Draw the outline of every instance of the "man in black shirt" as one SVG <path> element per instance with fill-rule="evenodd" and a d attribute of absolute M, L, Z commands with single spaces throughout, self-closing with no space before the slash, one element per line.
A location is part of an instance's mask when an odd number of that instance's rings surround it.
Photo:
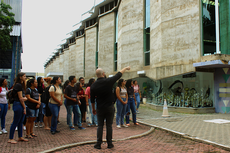
<path fill-rule="evenodd" d="M 76 80 L 75 76 L 71 76 L 70 75 L 69 80 L 71 84 L 66 87 L 65 90 L 64 96 L 67 100 L 67 118 L 69 125 L 70 130 L 75 130 L 75 129 L 72 123 L 72 113 L 73 111 L 77 111 L 76 108 L 78 103 L 77 94 L 77 90 L 75 86 L 73 85 L 75 84 L 77 80 Z"/>
<path fill-rule="evenodd" d="M 114 101 L 114 95 L 112 91 L 113 86 L 115 82 L 119 79 L 126 70 L 130 70 L 130 67 L 126 67 L 123 69 L 114 76 L 109 78 L 105 78 L 105 74 L 103 70 L 99 67 L 96 71 L 96 74 L 98 78 L 92 85 L 90 90 L 92 107 L 93 109 L 93 114 L 95 115 L 97 114 L 98 123 L 97 136 L 97 142 L 94 147 L 94 148 L 101 149 L 102 138 L 103 132 L 104 119 L 106 119 L 106 129 L 107 133 L 106 136 L 108 147 L 109 148 L 113 148 L 114 146 L 112 143 L 112 126 L 114 115 L 114 111 L 115 111 L 113 103 Z M 96 97 L 97 105 L 97 112 L 95 109 L 95 99 Z"/>

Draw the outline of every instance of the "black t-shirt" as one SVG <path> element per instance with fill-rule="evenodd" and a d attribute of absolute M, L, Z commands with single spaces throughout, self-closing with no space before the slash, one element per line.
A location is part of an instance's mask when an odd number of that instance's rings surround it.
<path fill-rule="evenodd" d="M 45 96 L 45 87 L 43 90 L 43 86 L 38 86 L 37 89 L 39 94 L 42 94 L 40 95 L 41 99 L 41 102 L 44 103 L 45 103 L 45 99 L 46 101 Z"/>
<path fill-rule="evenodd" d="M 77 88 L 75 86 L 73 87 L 69 85 L 65 88 L 65 93 L 68 97 L 77 99 Z M 67 99 L 67 103 L 68 107 L 70 105 L 75 105 L 78 103 L 71 100 Z"/>
<path fill-rule="evenodd" d="M 26 95 L 30 95 L 31 98 L 34 99 L 38 101 L 39 99 L 39 94 L 37 89 L 35 89 L 27 88 L 26 91 Z M 27 108 L 34 109 L 35 111 L 37 104 L 38 103 L 34 103 L 28 100 L 24 103 L 29 107 Z"/>
<path fill-rule="evenodd" d="M 134 96 L 133 97 L 134 91 L 133 87 L 127 89 L 128 96 L 129 98 L 133 98 Z"/>
<path fill-rule="evenodd" d="M 19 83 L 17 83 L 13 88 L 13 95 L 14 101 L 16 101 L 20 102 L 20 100 L 17 93 L 21 91 L 22 91 L 22 96 L 25 97 L 25 93 L 24 89 L 23 89 L 21 84 Z"/>

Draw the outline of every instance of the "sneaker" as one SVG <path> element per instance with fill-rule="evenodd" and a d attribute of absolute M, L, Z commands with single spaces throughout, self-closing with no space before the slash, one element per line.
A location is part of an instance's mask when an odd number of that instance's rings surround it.
<path fill-rule="evenodd" d="M 95 143 L 94 148 L 99 149 L 101 149 L 101 145 L 97 144 L 96 145 Z"/>
<path fill-rule="evenodd" d="M 77 127 L 81 130 L 85 130 L 85 128 L 81 127 Z"/>
<path fill-rule="evenodd" d="M 87 124 L 88 127 L 91 127 L 91 124 Z"/>
<path fill-rule="evenodd" d="M 120 126 L 124 127 L 129 127 L 127 125 L 123 124 L 123 125 Z"/>
<path fill-rule="evenodd" d="M 17 132 L 18 128 L 18 127 L 16 127 L 15 129 Z"/>
<path fill-rule="evenodd" d="M 43 126 L 43 124 L 39 124 L 39 127 L 42 128 Z"/>
<path fill-rule="evenodd" d="M 38 126 L 38 124 L 35 124 L 35 128 L 39 127 Z"/>
<path fill-rule="evenodd" d="M 136 109 L 136 113 L 139 114 L 139 111 L 137 110 Z"/>
<path fill-rule="evenodd" d="M 7 133 L 8 133 L 4 127 L 2 130 L 2 133 L 6 134 Z"/>
<path fill-rule="evenodd" d="M 121 126 L 119 125 L 117 125 L 117 128 L 121 128 Z"/>
<path fill-rule="evenodd" d="M 57 121 L 57 124 L 61 124 L 60 121 Z"/>
<path fill-rule="evenodd" d="M 75 128 L 74 127 L 70 127 L 70 130 L 75 130 Z"/>
<path fill-rule="evenodd" d="M 0 136 L 2 133 L 2 131 L 0 131 Z"/>
<path fill-rule="evenodd" d="M 26 126 L 23 126 L 24 132 L 26 130 Z"/>
<path fill-rule="evenodd" d="M 98 124 L 96 124 L 96 127 L 98 127 Z"/>

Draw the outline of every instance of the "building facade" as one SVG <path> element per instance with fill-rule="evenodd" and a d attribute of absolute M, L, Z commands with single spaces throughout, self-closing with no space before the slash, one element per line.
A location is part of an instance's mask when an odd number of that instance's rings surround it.
<path fill-rule="evenodd" d="M 57 73 L 63 75 L 63 79 L 67 80 L 70 75 L 74 75 L 78 77 L 84 76 L 87 80 L 95 76 L 95 70 L 99 67 L 103 69 L 109 77 L 124 67 L 130 65 L 131 71 L 123 75 L 123 79 L 130 79 L 137 80 L 141 89 L 142 95 L 147 98 L 147 102 L 156 105 L 163 105 L 163 100 L 166 99 L 169 106 L 175 107 L 192 108 L 214 108 L 216 112 L 225 113 L 230 113 L 230 70 L 229 72 L 230 64 L 230 16 L 230 0 L 221 1 L 215 0 L 110 0 L 106 0 L 94 7 L 89 12 L 89 17 L 81 21 L 78 27 L 72 31 L 72 35 L 66 41 L 62 46 L 45 64 L 45 76 Z"/>

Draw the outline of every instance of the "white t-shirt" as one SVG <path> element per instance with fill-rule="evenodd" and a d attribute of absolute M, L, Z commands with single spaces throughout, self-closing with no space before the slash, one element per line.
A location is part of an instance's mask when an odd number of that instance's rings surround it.
<path fill-rule="evenodd" d="M 3 104 L 7 104 L 8 103 L 6 98 L 6 94 L 7 92 L 6 88 L 1 87 L 2 89 L 1 93 L 0 94 L 0 103 Z"/>
<path fill-rule="evenodd" d="M 49 92 L 54 92 L 54 96 L 60 101 L 61 101 L 62 94 L 62 90 L 58 87 L 56 87 L 56 91 L 55 92 L 54 86 L 51 86 L 49 90 Z M 58 104 L 56 101 L 55 102 L 51 96 L 50 99 L 50 103 L 54 104 Z"/>

